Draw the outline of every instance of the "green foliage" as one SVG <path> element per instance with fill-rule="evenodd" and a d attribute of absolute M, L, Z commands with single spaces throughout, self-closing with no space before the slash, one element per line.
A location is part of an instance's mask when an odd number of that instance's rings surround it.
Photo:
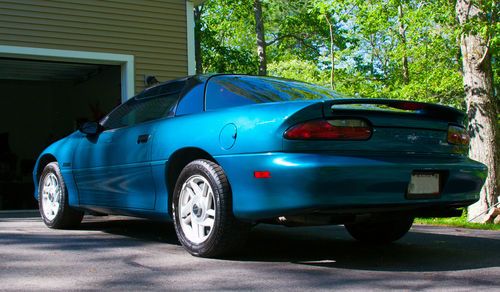
<path fill-rule="evenodd" d="M 324 26 L 317 26 L 318 13 L 308 13 L 309 6 L 306 1 L 264 0 L 264 15 L 266 34 L 266 42 L 268 43 L 267 52 L 269 60 L 274 61 L 280 61 L 292 59 L 298 59 L 310 61 L 317 60 L 321 55 L 321 48 L 324 46 L 325 38 L 328 34 L 328 28 Z"/>
<path fill-rule="evenodd" d="M 290 60 L 274 62 L 269 64 L 268 67 L 269 75 L 283 77 L 295 80 L 299 80 L 311 83 L 323 85 L 324 80 L 328 78 L 324 76 L 325 72 L 320 70 L 314 62 L 310 61 L 295 59 L 290 59 Z"/>
<path fill-rule="evenodd" d="M 416 224 L 423 224 L 432 225 L 449 226 L 456 227 L 473 229 L 494 230 L 500 230 L 500 224 L 488 223 L 484 224 L 478 223 L 471 223 L 467 221 L 467 209 L 462 207 L 462 214 L 460 217 L 440 218 L 416 218 L 415 221 Z"/>
<path fill-rule="evenodd" d="M 257 58 L 254 52 L 254 34 L 249 33 L 253 30 L 252 6 L 250 1 L 242 0 L 218 0 L 216 1 L 208 1 L 204 4 L 202 18 L 199 24 L 202 54 L 204 60 L 203 65 L 204 72 L 220 72 L 245 73 L 249 74 L 257 72 Z"/>
<path fill-rule="evenodd" d="M 488 223 L 484 224 L 478 223 L 470 223 L 466 221 L 466 218 L 458 217 L 453 217 L 451 218 L 417 218 L 415 221 L 416 224 L 434 225 L 443 226 L 448 226 L 455 227 L 472 229 L 493 230 L 500 230 L 500 224 Z"/>
<path fill-rule="evenodd" d="M 328 86 L 332 66 L 330 52 L 330 37 L 327 19 L 332 22 L 334 34 L 335 74 L 335 89 L 342 93 L 355 96 L 395 98 L 434 102 L 464 108 L 464 95 L 461 71 L 461 61 L 459 37 L 463 31 L 456 22 L 454 0 L 379 0 L 314 0 L 289 1 L 281 0 L 262 0 L 267 49 L 268 71 L 272 75 Z M 256 74 L 258 70 L 258 61 L 256 53 L 255 26 L 253 11 L 253 0 L 208 0 L 205 5 L 200 25 L 200 32 L 205 72 L 223 72 Z M 471 21 L 465 29 L 477 31 L 489 36 L 493 58 L 494 79 L 499 79 L 500 71 L 496 65 L 498 58 L 497 53 L 499 24 L 495 21 L 497 8 L 493 0 L 480 1 L 489 13 L 483 17 Z M 408 61 L 409 81 L 403 80 L 403 61 L 406 56 Z M 400 33 L 404 27 L 404 38 Z"/>

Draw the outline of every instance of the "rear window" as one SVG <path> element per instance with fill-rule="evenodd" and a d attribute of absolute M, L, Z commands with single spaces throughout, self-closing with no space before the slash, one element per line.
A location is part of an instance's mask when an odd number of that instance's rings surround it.
<path fill-rule="evenodd" d="M 300 100 L 323 99 L 329 99 L 337 97 L 336 93 L 323 87 L 305 83 L 294 81 L 275 78 L 251 76 L 220 75 L 210 78 L 207 85 L 206 94 L 206 109 L 210 110 L 251 104 Z"/>

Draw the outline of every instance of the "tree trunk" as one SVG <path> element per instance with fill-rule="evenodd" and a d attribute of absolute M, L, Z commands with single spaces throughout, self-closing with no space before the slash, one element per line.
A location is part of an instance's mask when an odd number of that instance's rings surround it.
<path fill-rule="evenodd" d="M 488 175 L 484 186 L 481 191 L 479 202 L 473 208 L 469 208 L 469 219 L 478 217 L 476 221 L 480 221 L 482 217 L 480 214 L 496 203 L 499 192 L 499 158 L 498 149 L 496 144 L 498 132 L 497 125 L 497 105 L 493 95 L 491 54 L 488 45 L 488 41 L 476 33 L 466 32 L 461 35 L 461 46 L 463 65 L 463 77 L 469 123 L 468 129 L 471 136 L 470 157 L 485 164 L 488 168 Z M 462 27 L 473 18 L 484 17 L 484 12 L 469 0 L 458 0 L 455 7 L 459 22 Z"/>
<path fill-rule="evenodd" d="M 399 30 L 399 34 L 402 46 L 403 46 L 402 67 L 402 71 L 404 85 L 409 83 L 409 76 L 408 59 L 407 55 L 406 34 L 406 28 L 404 27 L 403 18 L 404 16 L 403 7 L 401 3 L 399 3 L 398 8 Z"/>
<path fill-rule="evenodd" d="M 375 57 L 375 50 L 374 39 L 374 35 L 372 34 L 370 34 L 370 42 L 371 46 L 370 63 L 371 65 L 370 70 L 372 79 L 374 77 L 375 69 L 374 61 Z"/>
<path fill-rule="evenodd" d="M 327 15 L 324 15 L 325 18 L 329 26 L 330 38 L 330 46 L 331 66 L 330 83 L 331 89 L 335 89 L 335 59 L 334 42 L 334 38 L 333 25 L 331 21 Z"/>
<path fill-rule="evenodd" d="M 267 66 L 266 47 L 265 36 L 264 25 L 262 15 L 262 6 L 260 0 L 254 0 L 254 5 L 255 21 L 256 23 L 255 28 L 257 40 L 257 52 L 259 61 L 258 74 L 259 75 L 263 76 L 267 75 Z"/>
<path fill-rule="evenodd" d="M 202 74 L 203 72 L 202 62 L 201 41 L 201 16 L 203 9 L 203 5 L 198 5 L 200 6 L 195 7 L 194 11 L 195 29 L 195 54 L 196 70 L 196 74 Z"/>

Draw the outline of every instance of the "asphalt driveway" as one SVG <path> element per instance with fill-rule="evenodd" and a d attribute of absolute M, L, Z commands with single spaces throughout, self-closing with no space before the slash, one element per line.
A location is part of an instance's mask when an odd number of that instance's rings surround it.
<path fill-rule="evenodd" d="M 207 290 L 236 289 L 281 290 L 334 289 L 371 291 L 392 289 L 407 290 L 436 290 L 467 291 L 485 289 L 491 290 L 500 288 L 500 232 L 426 226 L 415 226 L 405 238 L 388 246 L 369 246 L 358 243 L 351 239 L 342 226 L 303 228 L 292 228 L 264 225 L 255 228 L 242 254 L 234 258 L 222 260 L 195 258 L 186 253 L 177 241 L 172 224 L 155 222 L 125 217 L 87 217 L 79 230 L 50 230 L 45 227 L 40 218 L 0 214 L 0 290 L 108 289 Z"/>

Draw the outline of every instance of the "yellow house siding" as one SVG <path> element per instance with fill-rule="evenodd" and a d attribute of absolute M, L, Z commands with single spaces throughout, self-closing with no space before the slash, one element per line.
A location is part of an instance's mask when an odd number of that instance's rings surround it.
<path fill-rule="evenodd" d="M 186 5 L 184 0 L 143 0 L 139 1 L 127 0 L 88 0 L 84 1 L 72 0 L 0 0 L 0 45 L 5 45 L 29 47 L 100 52 L 135 55 L 135 76 L 136 92 L 143 90 L 144 75 L 155 75 L 159 81 L 187 75 Z"/>

